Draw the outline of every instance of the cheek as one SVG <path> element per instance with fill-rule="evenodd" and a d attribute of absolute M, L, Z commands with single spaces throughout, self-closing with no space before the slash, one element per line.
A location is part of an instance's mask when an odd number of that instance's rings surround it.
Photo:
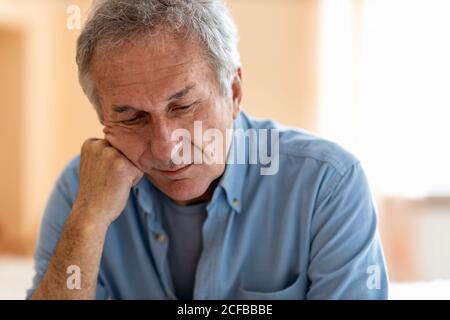
<path fill-rule="evenodd" d="M 216 127 L 221 130 L 222 129 L 230 127 L 233 120 L 233 115 L 232 108 L 231 104 L 227 101 L 220 99 L 219 100 L 214 106 L 213 111 L 211 115 L 214 119 L 213 120 Z"/>
<path fill-rule="evenodd" d="M 204 130 L 211 128 L 217 129 L 221 130 L 221 131 L 230 126 L 232 122 L 232 114 L 231 109 L 228 104 L 223 101 L 211 99 L 211 100 L 198 117 L 198 120 L 203 120 L 203 126 Z"/>
<path fill-rule="evenodd" d="M 138 163 L 141 156 L 146 151 L 147 145 L 144 139 L 137 134 L 122 132 L 119 130 L 111 130 L 105 137 L 111 145 L 122 153 L 132 162 L 137 166 L 139 166 Z"/>

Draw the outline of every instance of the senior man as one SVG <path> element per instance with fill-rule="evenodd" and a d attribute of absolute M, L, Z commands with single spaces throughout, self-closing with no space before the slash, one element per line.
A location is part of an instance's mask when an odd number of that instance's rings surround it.
<path fill-rule="evenodd" d="M 237 45 L 237 30 L 225 6 L 220 0 L 138 0 L 132 1 L 105 0 L 95 2 L 77 44 L 77 60 L 80 84 L 96 110 L 104 129 L 104 139 L 88 139 L 81 148 L 81 154 L 68 164 L 57 181 L 45 211 L 35 257 L 36 274 L 27 296 L 34 299 L 344 299 L 382 299 L 387 297 L 388 280 L 378 233 L 376 212 L 366 178 L 358 160 L 337 145 L 302 131 L 283 127 L 272 121 L 256 120 L 240 110 L 242 73 Z"/>

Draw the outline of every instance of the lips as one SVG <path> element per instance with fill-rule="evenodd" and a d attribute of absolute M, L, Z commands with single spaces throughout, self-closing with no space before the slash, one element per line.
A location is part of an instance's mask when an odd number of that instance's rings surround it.
<path fill-rule="evenodd" d="M 170 177 L 174 177 L 179 175 L 183 173 L 189 169 L 192 165 L 193 164 L 189 164 L 189 165 L 184 166 L 174 170 L 156 170 L 158 171 L 165 175 Z"/>

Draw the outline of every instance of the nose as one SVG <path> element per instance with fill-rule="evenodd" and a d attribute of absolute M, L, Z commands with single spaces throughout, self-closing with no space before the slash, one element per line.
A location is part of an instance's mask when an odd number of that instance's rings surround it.
<path fill-rule="evenodd" d="M 170 165 L 171 161 L 172 152 L 176 146 L 178 142 L 177 140 L 172 141 L 172 132 L 179 127 L 173 122 L 167 119 L 156 119 L 149 124 L 149 132 L 148 141 L 150 148 L 152 159 L 156 162 L 155 165 L 157 167 L 162 165 L 166 166 Z"/>

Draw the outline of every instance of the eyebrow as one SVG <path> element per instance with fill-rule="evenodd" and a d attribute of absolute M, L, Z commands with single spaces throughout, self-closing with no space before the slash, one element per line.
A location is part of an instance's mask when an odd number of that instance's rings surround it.
<path fill-rule="evenodd" d="M 169 102 L 173 100 L 181 99 L 182 98 L 188 94 L 190 90 L 194 88 L 196 86 L 193 84 L 187 86 L 178 92 L 170 96 L 167 100 Z M 133 107 L 125 105 L 118 105 L 113 106 L 112 110 L 117 113 L 123 113 L 131 111 L 136 111 L 137 109 Z"/>
<path fill-rule="evenodd" d="M 124 113 L 130 111 L 136 110 L 135 108 L 128 106 L 113 106 L 113 111 L 117 113 Z"/>
<path fill-rule="evenodd" d="M 192 84 L 185 87 L 185 88 L 169 97 L 167 100 L 168 101 L 180 99 L 189 93 L 189 91 L 195 87 L 196 86 Z"/>

